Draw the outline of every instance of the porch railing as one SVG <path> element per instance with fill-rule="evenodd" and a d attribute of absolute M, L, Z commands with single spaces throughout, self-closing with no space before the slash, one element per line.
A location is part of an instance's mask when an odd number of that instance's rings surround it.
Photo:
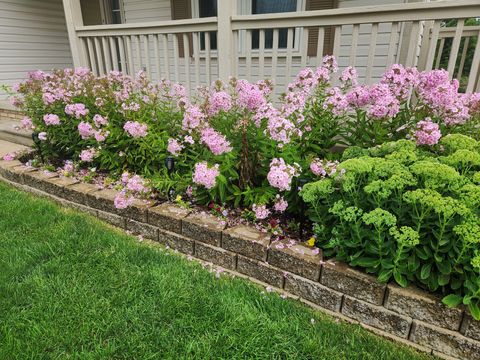
<path fill-rule="evenodd" d="M 361 80 L 368 84 L 378 79 L 388 66 L 395 63 L 427 69 L 445 67 L 453 78 L 464 79 L 466 92 L 480 91 L 480 26 L 465 26 L 466 19 L 480 18 L 480 3 L 476 0 L 440 1 L 436 2 L 345 8 L 330 10 L 254 15 L 237 15 L 233 13 L 234 5 L 232 0 L 218 1 L 218 17 L 149 23 L 93 26 L 75 26 L 73 30 L 78 46 L 79 57 L 76 64 L 90 66 L 95 72 L 102 74 L 110 70 L 122 70 L 131 74 L 141 69 L 145 70 L 152 79 L 166 78 L 184 83 L 188 89 L 207 84 L 218 78 L 225 80 L 231 75 L 252 80 L 271 78 L 283 89 L 302 67 L 318 65 L 326 53 L 335 54 L 341 68 L 351 65 L 357 67 Z M 446 20 L 456 19 L 454 26 L 446 27 Z"/>

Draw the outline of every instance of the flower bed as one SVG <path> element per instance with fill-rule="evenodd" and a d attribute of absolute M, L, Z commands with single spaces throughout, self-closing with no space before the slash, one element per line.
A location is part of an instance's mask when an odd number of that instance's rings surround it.
<path fill-rule="evenodd" d="M 284 238 L 299 234 L 299 240 L 325 248 L 328 254 L 377 274 L 383 282 L 392 279 L 404 287 L 410 282 L 447 295 L 444 301 L 450 305 L 467 304 L 474 318 L 480 318 L 480 290 L 478 250 L 479 180 L 478 146 L 480 111 L 480 94 L 460 95 L 457 80 L 450 81 L 447 71 L 420 72 L 396 64 L 384 74 L 380 82 L 370 86 L 358 85 L 354 68 L 349 67 L 338 76 L 334 57 L 326 57 L 320 68 L 302 70 L 277 105 L 270 100 L 272 84 L 266 80 L 254 84 L 233 78 L 228 85 L 218 81 L 188 97 L 183 86 L 165 81 L 155 84 L 148 81 L 142 72 L 134 80 L 115 71 L 104 77 L 96 77 L 86 68 L 58 70 L 50 74 L 34 71 L 24 83 L 15 86 L 13 102 L 28 115 L 22 121 L 23 126 L 34 130 L 38 156 L 27 165 L 39 166 L 113 190 L 116 209 L 126 209 L 139 199 L 150 200 L 168 197 L 184 207 L 202 206 L 229 225 L 251 221 L 274 237 L 275 246 L 293 247 L 294 243 L 283 244 Z M 343 155 L 334 150 L 340 144 L 348 147 Z M 305 215 L 315 224 L 313 233 Z M 338 78 L 339 87 L 330 85 Z"/>

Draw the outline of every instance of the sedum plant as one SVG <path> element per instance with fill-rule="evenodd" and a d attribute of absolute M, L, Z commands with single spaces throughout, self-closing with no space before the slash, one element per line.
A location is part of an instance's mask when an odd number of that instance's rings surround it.
<path fill-rule="evenodd" d="M 455 306 L 462 302 L 467 305 L 475 318 L 480 319 L 480 184 L 479 180 L 480 162 L 480 142 L 460 134 L 453 134 L 442 138 L 436 146 L 427 148 L 408 140 L 399 140 L 368 149 L 349 148 L 344 154 L 336 175 L 305 185 L 300 195 L 310 206 L 310 217 L 316 224 L 317 245 L 324 249 L 325 254 L 364 269 L 368 272 L 378 275 L 379 280 L 385 282 L 393 279 L 402 286 L 413 283 L 434 292 L 443 292 L 445 304 Z"/>

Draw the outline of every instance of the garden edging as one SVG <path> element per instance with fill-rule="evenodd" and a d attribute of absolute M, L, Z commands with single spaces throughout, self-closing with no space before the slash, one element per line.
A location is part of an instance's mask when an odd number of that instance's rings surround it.
<path fill-rule="evenodd" d="M 375 278 L 345 265 L 322 260 L 322 254 L 314 254 L 307 246 L 295 245 L 296 249 L 271 247 L 269 238 L 255 229 L 240 225 L 227 229 L 215 217 L 205 214 L 194 213 L 169 203 L 154 204 L 139 201 L 124 210 L 116 209 L 113 204 L 114 191 L 102 190 L 93 185 L 81 183 L 76 180 L 25 167 L 18 160 L 10 161 L 0 161 L 0 177 L 27 190 L 40 191 L 60 203 L 91 214 L 112 224 L 168 246 L 181 252 L 274 287 L 300 298 L 304 302 L 346 320 L 358 322 L 368 329 L 444 358 L 469 359 L 480 359 L 480 321 L 476 321 L 462 308 L 451 309 L 443 305 L 438 298 L 421 290 L 409 288 L 404 289 L 392 284 L 379 283 Z"/>

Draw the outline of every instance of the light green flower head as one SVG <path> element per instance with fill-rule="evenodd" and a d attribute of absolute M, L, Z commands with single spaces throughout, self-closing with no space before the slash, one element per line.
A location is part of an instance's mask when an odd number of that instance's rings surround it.
<path fill-rule="evenodd" d="M 450 134 L 445 136 L 440 140 L 440 144 L 444 146 L 445 152 L 449 154 L 453 153 L 458 150 L 469 150 L 473 151 L 478 150 L 478 146 L 479 146 L 478 142 L 474 139 L 470 137 L 460 134 Z"/>
<path fill-rule="evenodd" d="M 453 230 L 465 243 L 470 244 L 480 244 L 480 221 L 477 216 L 472 215 L 466 220 L 462 223 L 454 227 Z"/>
<path fill-rule="evenodd" d="M 306 203 L 313 203 L 321 199 L 325 199 L 331 194 L 335 192 L 335 188 L 334 188 L 332 179 L 328 178 L 315 182 L 305 184 L 300 193 L 300 195 Z"/>
<path fill-rule="evenodd" d="M 373 225 L 377 228 L 386 227 L 392 227 L 396 225 L 396 216 L 387 211 L 380 208 L 376 208 L 376 209 L 364 214 L 362 218 L 366 225 Z"/>
<path fill-rule="evenodd" d="M 412 228 L 407 226 L 403 226 L 399 229 L 395 227 L 390 228 L 390 234 L 401 244 L 408 247 L 413 247 L 419 244 L 420 242 L 419 233 Z"/>

